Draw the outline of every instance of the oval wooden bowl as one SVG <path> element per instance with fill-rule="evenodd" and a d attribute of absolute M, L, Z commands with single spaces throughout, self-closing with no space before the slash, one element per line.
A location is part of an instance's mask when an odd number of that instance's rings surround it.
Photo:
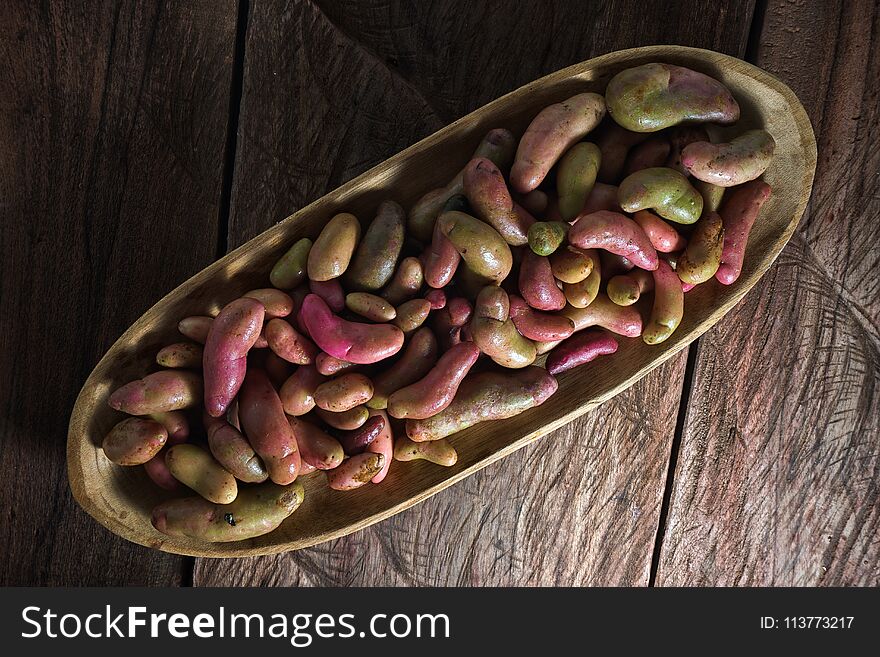
<path fill-rule="evenodd" d="M 773 76 L 741 60 L 710 51 L 674 46 L 654 46 L 614 52 L 558 71 L 498 99 L 414 145 L 292 215 L 191 278 L 154 305 L 117 340 L 90 375 L 78 397 L 70 421 L 67 451 L 69 481 L 75 498 L 88 513 L 113 532 L 135 543 L 183 555 L 226 557 L 268 554 L 306 547 L 354 532 L 410 507 L 596 407 L 628 387 L 689 344 L 725 315 L 766 271 L 791 236 L 808 203 L 816 162 L 816 144 L 808 117 L 792 91 Z M 741 278 L 727 288 L 712 280 L 687 294 L 684 320 L 672 338 L 658 346 L 647 346 L 639 339 L 622 339 L 619 352 L 597 364 L 561 374 L 559 391 L 541 407 L 507 420 L 481 424 L 452 437 L 460 458 L 456 466 L 447 469 L 425 462 L 397 463 L 383 484 L 345 493 L 330 490 L 320 472 L 304 478 L 306 494 L 303 506 L 271 534 L 242 542 L 214 544 L 165 536 L 150 526 L 150 510 L 166 495 L 151 483 L 141 468 L 122 468 L 109 463 L 99 446 L 103 437 L 122 416 L 106 405 L 107 396 L 118 386 L 158 369 L 153 360 L 158 349 L 181 338 L 175 327 L 180 318 L 215 311 L 245 291 L 266 285 L 271 264 L 299 237 L 315 237 L 327 220 L 339 211 L 349 211 L 368 221 L 381 201 L 392 198 L 407 207 L 428 190 L 444 185 L 463 166 L 483 135 L 491 128 L 506 127 L 520 135 L 539 109 L 585 90 L 602 93 L 610 77 L 621 69 L 653 61 L 679 64 L 704 72 L 724 82 L 741 104 L 742 118 L 732 133 L 759 126 L 769 129 L 777 141 L 776 157 L 764 177 L 774 190 L 752 232 Z"/>

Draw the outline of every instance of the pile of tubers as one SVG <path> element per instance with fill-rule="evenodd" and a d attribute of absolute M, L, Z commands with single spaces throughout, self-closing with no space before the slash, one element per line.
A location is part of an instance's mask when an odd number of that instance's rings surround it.
<path fill-rule="evenodd" d="M 730 92 L 716 80 L 684 67 L 654 63 L 624 70 L 610 80 L 604 95 L 584 92 L 541 110 L 518 141 L 508 129 L 491 129 L 462 170 L 445 187 L 429 191 L 408 210 L 391 200 L 383 202 L 368 225 L 347 212 L 332 217 L 317 237 L 297 240 L 267 274 L 271 285 L 230 301 L 216 316 L 186 317 L 178 325 L 187 341 L 164 347 L 155 358 L 161 369 L 110 394 L 109 406 L 128 415 L 103 440 L 104 455 L 117 465 L 142 466 L 158 487 L 196 494 L 162 501 L 153 511 L 152 524 L 162 533 L 208 541 L 237 541 L 271 532 L 304 501 L 300 478 L 321 469 L 333 490 L 345 491 L 384 481 L 393 461 L 424 460 L 453 467 L 458 455 L 449 438 L 476 423 L 510 417 L 540 405 L 556 391 L 559 373 L 616 352 L 620 338 L 640 338 L 647 344 L 661 343 L 673 334 L 683 317 L 685 292 L 712 279 L 729 286 L 740 275 L 749 232 L 771 188 L 759 179 L 773 158 L 775 142 L 765 130 L 748 130 L 728 143 L 712 143 L 706 124 L 731 125 L 739 119 L 739 106 Z M 545 368 L 534 364 L 546 352 Z"/>

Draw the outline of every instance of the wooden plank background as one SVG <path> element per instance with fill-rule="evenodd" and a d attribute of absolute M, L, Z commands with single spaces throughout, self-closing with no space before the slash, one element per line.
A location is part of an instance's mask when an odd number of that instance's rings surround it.
<path fill-rule="evenodd" d="M 0 583 L 36 585 L 179 584 L 185 567 L 183 559 L 136 546 L 108 532 L 77 507 L 68 489 L 65 460 L 67 424 L 78 390 L 102 354 L 127 327 L 165 293 L 211 262 L 217 256 L 217 233 L 235 30 L 235 12 L 219 10 L 211 0 L 183 3 L 94 1 L 86 2 L 0 2 L 0 187 L 0 253 L 0 405 L 0 547 Z"/>
<path fill-rule="evenodd" d="M 4 3 L 0 11 L 0 55 L 11 64 L 0 71 L 0 253 L 0 371 L 13 373 L 0 381 L 1 584 L 329 585 L 878 584 L 878 286 L 877 114 L 879 81 L 877 3 L 701 2 L 434 1 L 430 3 L 377 0 L 110 3 L 58 1 L 46 4 Z M 749 58 L 787 82 L 803 100 L 819 137 L 820 163 L 813 200 L 799 232 L 765 279 L 724 322 L 685 353 L 593 413 L 394 518 L 352 536 L 296 553 L 244 560 L 186 560 L 134 546 L 107 533 L 74 505 L 66 484 L 64 449 L 67 418 L 79 386 L 107 346 L 156 299 L 220 254 L 446 123 L 539 76 L 610 50 L 654 43 L 694 45 Z"/>
<path fill-rule="evenodd" d="M 878 127 L 880 123 L 880 6 L 872 1 L 793 4 L 775 0 L 768 3 L 755 63 L 787 82 L 805 105 L 817 136 L 819 158 L 812 200 L 799 229 L 774 266 L 737 308 L 700 340 L 657 581 L 663 585 L 880 585 L 880 272 L 880 216 Z"/>

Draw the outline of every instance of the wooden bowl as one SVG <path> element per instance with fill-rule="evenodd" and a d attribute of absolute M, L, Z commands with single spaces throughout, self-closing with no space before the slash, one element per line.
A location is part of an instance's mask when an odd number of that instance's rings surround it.
<path fill-rule="evenodd" d="M 77 398 L 70 422 L 67 451 L 69 481 L 75 498 L 88 513 L 113 532 L 136 543 L 181 555 L 228 557 L 268 554 L 307 547 L 354 532 L 410 507 L 596 407 L 628 387 L 689 344 L 725 315 L 766 271 L 791 236 L 808 202 L 816 164 L 816 144 L 808 117 L 792 91 L 773 76 L 741 60 L 710 51 L 676 46 L 654 46 L 614 52 L 561 70 L 499 98 L 414 145 L 292 215 L 192 277 L 153 306 L 118 339 L 94 369 Z M 728 85 L 740 103 L 742 118 L 730 134 L 754 127 L 766 127 L 777 141 L 776 157 L 764 177 L 774 189 L 750 236 L 742 275 L 734 285 L 724 287 L 713 280 L 687 293 L 684 320 L 673 336 L 661 345 L 648 346 L 639 339 L 622 339 L 618 353 L 593 365 L 562 373 L 558 392 L 539 408 L 506 420 L 480 424 L 451 438 L 460 458 L 452 469 L 421 461 L 395 464 L 384 483 L 344 493 L 329 489 L 321 472 L 304 477 L 305 503 L 273 533 L 235 543 L 211 543 L 165 536 L 150 526 L 151 507 L 168 496 L 147 478 L 142 468 L 121 468 L 107 461 L 100 447 L 103 437 L 122 416 L 106 405 L 107 396 L 117 387 L 157 369 L 153 358 L 160 347 L 181 339 L 175 325 L 183 317 L 210 313 L 247 290 L 267 285 L 269 268 L 291 243 L 305 235 L 314 238 L 328 219 L 339 211 L 349 211 L 368 222 L 381 200 L 394 199 L 407 208 L 426 191 L 444 185 L 462 167 L 486 131 L 503 126 L 519 135 L 541 108 L 586 90 L 602 93 L 610 77 L 622 69 L 654 61 L 679 64 L 704 72 Z"/>

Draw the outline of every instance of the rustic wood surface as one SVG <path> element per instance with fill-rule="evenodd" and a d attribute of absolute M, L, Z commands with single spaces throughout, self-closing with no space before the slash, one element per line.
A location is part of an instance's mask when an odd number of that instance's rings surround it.
<path fill-rule="evenodd" d="M 660 585 L 880 585 L 880 579 L 880 285 L 880 197 L 877 190 L 880 161 L 876 131 L 880 121 L 880 4 L 871 1 L 804 4 L 773 0 L 767 6 L 755 63 L 785 80 L 799 96 L 812 119 L 817 138 L 819 159 L 811 206 L 777 264 L 728 317 L 700 340 L 657 579 Z"/>
<path fill-rule="evenodd" d="M 638 14 L 590 3 L 574 14 L 568 2 L 519 3 L 519 11 L 499 11 L 498 3 L 464 3 L 446 2 L 409 6 L 405 3 L 291 2 L 280 13 L 273 3 L 251 2 L 248 24 L 238 145 L 229 226 L 229 247 L 237 246 L 287 214 L 454 119 L 531 80 L 608 50 L 671 40 L 743 56 L 748 38 L 751 6 L 717 6 L 707 11 L 701 3 L 657 4 Z M 681 354 L 609 404 L 408 511 L 357 534 L 312 548 L 276 556 L 231 560 L 196 560 L 194 585 L 460 585 L 647 584 L 687 355 Z"/>
<path fill-rule="evenodd" d="M 42 585 L 179 584 L 189 562 L 123 541 L 94 522 L 72 501 L 66 477 L 65 450 L 68 419 L 77 391 L 98 359 L 122 331 L 159 297 L 215 259 L 236 16 L 208 0 L 184 3 L 140 2 L 0 3 L 0 181 L 0 307 L 0 448 L 0 583 Z"/>
<path fill-rule="evenodd" d="M 0 584 L 640 584 L 878 584 L 878 565 L 878 250 L 877 148 L 878 3 L 760 1 L 753 22 L 753 2 L 519 2 L 476 2 L 300 1 L 56 2 L 10 2 L 0 6 L 0 139 L 0 223 L 0 369 L 10 375 L 0 379 L 0 500 Z M 64 440 L 69 411 L 82 381 L 112 341 L 155 300 L 224 251 L 451 120 L 543 74 L 602 52 L 650 43 L 679 43 L 746 55 L 793 87 L 810 113 L 821 142 L 816 192 L 802 228 L 768 276 L 718 328 L 700 340 L 687 371 L 683 354 L 601 409 L 399 516 L 353 536 L 297 553 L 245 560 L 195 560 L 176 558 L 127 543 L 98 526 L 71 502 L 64 469 Z M 671 452 L 676 477 L 666 482 Z"/>

